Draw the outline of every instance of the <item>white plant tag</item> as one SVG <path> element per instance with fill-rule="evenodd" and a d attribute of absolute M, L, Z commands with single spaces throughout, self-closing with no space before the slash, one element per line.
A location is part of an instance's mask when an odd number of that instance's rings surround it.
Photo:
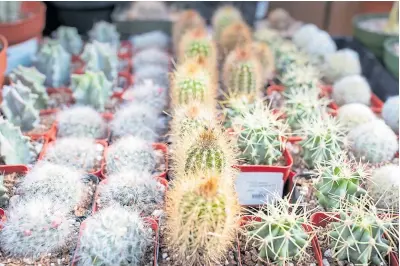
<path fill-rule="evenodd" d="M 283 173 L 273 172 L 275 173 L 263 172 L 240 172 L 236 180 L 236 188 L 238 195 L 240 205 L 261 205 L 265 203 L 265 202 L 272 203 L 273 196 L 279 195 L 283 196 L 283 188 L 284 184 L 283 179 Z"/>

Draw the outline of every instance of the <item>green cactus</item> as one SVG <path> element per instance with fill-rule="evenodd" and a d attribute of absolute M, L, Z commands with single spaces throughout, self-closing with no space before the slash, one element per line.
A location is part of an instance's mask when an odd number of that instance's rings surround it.
<path fill-rule="evenodd" d="M 308 88 L 310 89 L 319 87 L 320 79 L 319 73 L 317 71 L 314 67 L 310 65 L 302 66 L 298 66 L 293 64 L 288 66 L 286 70 L 280 77 L 280 81 L 285 88 L 286 91 L 289 92 L 298 88 Z"/>
<path fill-rule="evenodd" d="M 288 75 L 287 72 L 291 71 L 296 67 L 300 67 L 311 64 L 310 63 L 308 57 L 303 53 L 299 51 L 300 52 L 294 52 L 292 51 L 286 52 L 283 47 L 275 52 L 275 55 L 277 59 L 275 60 L 276 68 L 278 72 L 281 76 Z M 276 55 L 279 54 L 281 55 Z"/>
<path fill-rule="evenodd" d="M 185 48 L 185 56 L 193 58 L 199 56 L 208 57 L 211 55 L 211 51 L 212 49 L 210 40 L 209 40 L 205 38 L 203 39 L 199 38 L 193 40 L 189 43 L 187 45 Z"/>
<path fill-rule="evenodd" d="M 9 200 L 8 191 L 4 184 L 4 175 L 0 175 L 0 208 L 2 208 L 6 207 Z"/>
<path fill-rule="evenodd" d="M 205 92 L 207 89 L 204 83 L 200 80 L 196 80 L 188 78 L 186 79 L 181 81 L 178 85 L 180 89 L 179 94 L 179 102 L 182 104 L 189 103 L 193 99 L 199 99 L 200 101 L 204 101 L 205 97 Z"/>
<path fill-rule="evenodd" d="M 22 1 L 1 1 L 0 4 L 0 23 L 12 23 L 20 19 L 21 19 L 22 14 L 21 13 L 21 7 Z"/>
<path fill-rule="evenodd" d="M 250 95 L 236 95 L 232 94 L 234 95 L 226 95 L 225 97 L 226 99 L 220 102 L 223 111 L 224 117 L 224 124 L 223 124 L 225 128 L 230 128 L 232 127 L 232 123 L 235 118 L 239 116 L 247 110 L 253 107 L 254 99 L 255 98 Z"/>

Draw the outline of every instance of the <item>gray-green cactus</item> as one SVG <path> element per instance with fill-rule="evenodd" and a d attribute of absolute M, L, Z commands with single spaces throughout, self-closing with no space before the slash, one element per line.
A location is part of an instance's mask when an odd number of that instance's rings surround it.
<path fill-rule="evenodd" d="M 359 75 L 354 75 L 350 76 L 347 76 L 339 80 L 333 84 L 332 91 L 332 97 L 335 102 L 340 106 L 351 103 L 361 103 L 366 105 L 370 105 L 371 93 L 371 89 L 369 85 L 367 80 L 363 77 Z"/>
<path fill-rule="evenodd" d="M 388 98 L 385 103 L 382 110 L 382 116 L 385 121 L 387 125 L 389 125 L 396 134 L 399 134 L 399 96 L 394 96 L 389 98 Z"/>
<path fill-rule="evenodd" d="M 21 13 L 21 7 L 22 1 L 1 1 L 0 4 L 0 23 L 11 23 L 21 19 L 22 14 Z"/>
<path fill-rule="evenodd" d="M 286 92 L 289 92 L 298 88 L 306 88 L 313 89 L 319 87 L 320 80 L 320 76 L 316 68 L 310 65 L 302 66 L 297 66 L 292 64 L 287 67 L 285 72 L 279 78 L 282 84 L 285 88 Z"/>
<path fill-rule="evenodd" d="M 243 95 L 227 95 L 225 100 L 220 102 L 223 108 L 224 120 L 224 124 L 223 124 L 225 128 L 231 128 L 233 120 L 240 115 L 250 109 L 253 108 L 254 100 L 255 97 L 250 96 L 252 95 L 247 95 L 241 94 Z"/>
<path fill-rule="evenodd" d="M 363 104 L 357 103 L 352 103 L 350 104 L 346 104 L 340 107 L 337 112 L 337 117 L 344 126 L 349 130 L 350 130 L 360 125 L 371 121 L 377 119 L 377 117 L 369 107 Z"/>
<path fill-rule="evenodd" d="M 98 42 L 111 44 L 112 46 L 119 47 L 120 37 L 115 25 L 105 21 L 100 21 L 95 23 L 93 27 L 88 33 L 89 37 L 91 41 L 98 41 Z"/>
<path fill-rule="evenodd" d="M 3 103 L 1 104 L 1 108 L 5 116 L 9 121 L 15 125 L 20 127 L 22 131 L 26 132 L 31 130 L 35 128 L 38 124 L 40 120 L 39 115 L 39 110 L 35 108 L 35 104 L 38 97 L 35 94 L 31 93 L 30 89 L 24 85 L 19 81 L 9 86 L 4 86 L 2 91 Z"/>
<path fill-rule="evenodd" d="M 78 32 L 77 28 L 73 27 L 64 26 L 60 26 L 56 31 L 55 33 L 55 37 L 60 43 L 64 48 L 66 51 L 73 55 L 79 55 L 82 50 L 83 46 L 83 41 L 81 37 Z"/>
<path fill-rule="evenodd" d="M 3 208 L 7 206 L 9 200 L 8 189 L 5 187 L 4 182 L 4 175 L 0 175 L 0 208 Z"/>
<path fill-rule="evenodd" d="M 100 71 L 96 72 L 87 71 L 83 74 L 73 74 L 71 80 L 71 88 L 73 91 L 73 96 L 77 104 L 82 105 L 89 105 L 99 111 L 104 111 L 106 103 L 108 102 L 112 93 L 113 84 L 106 77 L 104 73 Z"/>

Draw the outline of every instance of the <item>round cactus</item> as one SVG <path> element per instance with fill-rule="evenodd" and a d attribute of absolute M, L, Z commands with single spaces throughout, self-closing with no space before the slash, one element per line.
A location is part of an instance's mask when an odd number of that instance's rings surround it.
<path fill-rule="evenodd" d="M 280 76 L 286 75 L 288 74 L 297 67 L 302 67 L 311 64 L 307 55 L 301 52 L 290 51 L 286 52 L 285 50 L 291 48 L 285 48 L 286 46 L 284 42 L 276 51 L 275 53 L 276 59 L 276 68 Z M 317 75 L 317 73 L 314 74 Z"/>
<path fill-rule="evenodd" d="M 396 134 L 399 134 L 399 96 L 394 96 L 389 98 L 388 98 L 385 103 L 382 110 L 382 116 L 385 121 L 387 125 L 389 125 Z"/>
<path fill-rule="evenodd" d="M 239 22 L 235 22 L 228 26 L 223 30 L 221 34 L 221 38 L 219 43 L 222 54 L 228 55 L 226 54 L 228 54 L 237 47 L 245 45 L 251 44 L 252 38 L 251 30 L 250 29 L 246 23 L 242 21 L 237 21 Z"/>
<path fill-rule="evenodd" d="M 346 104 L 340 107 L 337 112 L 337 117 L 340 122 L 348 129 L 350 130 L 360 125 L 371 121 L 377 119 L 376 115 L 373 112 L 369 107 L 363 104 L 359 103 L 349 103 L 351 104 Z"/>
<path fill-rule="evenodd" d="M 361 103 L 366 105 L 370 105 L 371 93 L 371 89 L 369 85 L 367 80 L 363 77 L 359 75 L 353 75 L 351 76 L 347 76 L 335 82 L 332 88 L 332 97 L 335 102 L 340 106 L 351 103 Z"/>
<path fill-rule="evenodd" d="M 148 32 L 136 35 L 130 38 L 130 40 L 135 48 L 136 51 L 140 51 L 153 48 L 165 50 L 167 50 L 170 44 L 170 40 L 169 36 L 165 33 L 161 31 L 151 31 L 153 32 Z"/>
<path fill-rule="evenodd" d="M 135 73 L 135 83 L 141 83 L 145 81 L 143 80 L 152 80 L 154 83 L 159 85 L 164 88 L 169 88 L 169 80 L 168 69 L 164 68 L 163 66 L 150 64 L 145 64 L 145 65 L 138 69 Z"/>
<path fill-rule="evenodd" d="M 325 62 L 323 66 L 323 72 L 322 70 L 324 76 L 328 81 L 332 83 L 344 77 L 348 76 L 357 75 L 361 75 L 361 66 L 358 53 L 350 49 L 346 48 L 335 52 L 332 54 L 328 54 L 326 58 Z"/>
<path fill-rule="evenodd" d="M 306 47 L 309 43 L 313 41 L 313 36 L 315 36 L 318 32 L 319 30 L 317 26 L 313 24 L 305 24 L 295 33 L 292 39 L 293 43 L 297 46 L 301 48 Z"/>
<path fill-rule="evenodd" d="M 135 72 L 136 72 L 145 65 L 156 65 L 168 70 L 171 61 L 170 57 L 167 52 L 157 48 L 148 48 L 150 49 L 145 49 L 141 51 L 134 55 L 133 62 L 134 73 Z"/>
<path fill-rule="evenodd" d="M 0 208 L 5 208 L 7 205 L 9 201 L 8 189 L 7 188 L 4 184 L 4 175 L 0 175 Z"/>
<path fill-rule="evenodd" d="M 398 141 L 396 135 L 381 119 L 377 119 L 372 121 L 358 126 L 353 129 L 349 132 L 348 137 L 351 146 L 351 150 L 356 157 L 374 164 L 388 162 L 392 160 L 398 150 Z"/>
<path fill-rule="evenodd" d="M 267 44 L 260 42 L 253 42 L 252 46 L 255 56 L 260 62 L 262 68 L 263 78 L 265 85 L 268 81 L 273 75 L 273 73 L 275 69 L 275 62 L 273 53 Z"/>
<path fill-rule="evenodd" d="M 219 7 L 213 15 L 212 20 L 212 24 L 214 31 L 214 37 L 217 42 L 219 42 L 221 37 L 221 35 L 224 29 L 233 23 L 238 21 L 242 21 L 243 19 L 241 12 L 235 7 L 231 5 L 225 5 L 220 7 Z"/>
<path fill-rule="evenodd" d="M 298 66 L 293 64 L 286 67 L 285 71 L 279 78 L 282 84 L 285 88 L 286 92 L 290 93 L 293 90 L 300 88 L 305 88 L 314 89 L 319 87 L 320 81 L 320 74 L 316 68 L 310 65 L 302 66 Z"/>
<path fill-rule="evenodd" d="M 368 192 L 374 201 L 378 208 L 387 209 L 391 211 L 398 212 L 399 210 L 399 204 L 400 168 L 398 165 L 388 164 L 373 170 L 372 175 L 369 181 L 368 186 Z"/>

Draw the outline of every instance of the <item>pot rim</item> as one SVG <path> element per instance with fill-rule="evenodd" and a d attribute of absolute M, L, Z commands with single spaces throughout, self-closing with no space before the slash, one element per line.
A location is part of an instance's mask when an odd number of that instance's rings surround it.
<path fill-rule="evenodd" d="M 375 18 L 388 18 L 389 14 L 387 13 L 371 13 L 367 14 L 360 14 L 353 17 L 352 22 L 353 27 L 358 29 L 359 30 L 367 33 L 370 34 L 382 36 L 386 38 L 399 36 L 398 34 L 394 33 L 392 34 L 384 32 L 379 32 L 373 31 L 360 27 L 360 22 Z"/>
<path fill-rule="evenodd" d="M 38 6 L 34 8 L 28 12 L 23 12 L 26 13 L 30 13 L 31 15 L 19 19 L 13 22 L 0 23 L 0 28 L 6 28 L 13 27 L 18 25 L 27 24 L 34 20 L 39 15 L 45 14 L 47 9 L 45 4 L 43 2 L 39 1 L 32 1 L 32 3 L 36 3 L 37 5 Z"/>

